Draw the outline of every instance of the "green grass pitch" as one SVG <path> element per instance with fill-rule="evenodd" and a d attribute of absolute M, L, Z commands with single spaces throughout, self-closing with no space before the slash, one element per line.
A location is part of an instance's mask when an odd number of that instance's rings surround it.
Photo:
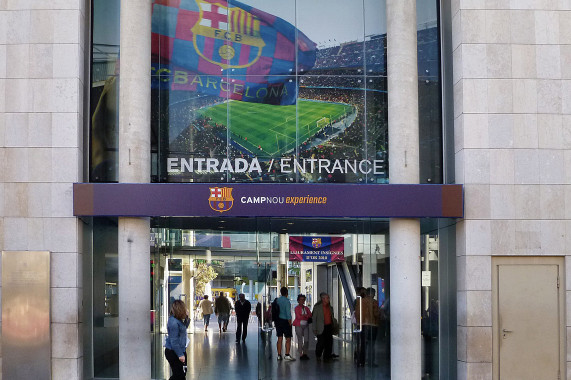
<path fill-rule="evenodd" d="M 235 101 L 206 108 L 199 112 L 205 116 L 209 117 L 216 123 L 229 126 L 233 139 L 240 144 L 257 155 L 260 153 L 258 146 L 269 156 L 277 156 L 296 148 L 296 107 L 298 118 L 298 126 L 299 130 L 297 138 L 299 144 L 318 132 L 317 121 L 325 117 L 332 121 L 351 111 L 352 107 L 345 104 L 298 100 L 297 105 L 281 106 Z"/>

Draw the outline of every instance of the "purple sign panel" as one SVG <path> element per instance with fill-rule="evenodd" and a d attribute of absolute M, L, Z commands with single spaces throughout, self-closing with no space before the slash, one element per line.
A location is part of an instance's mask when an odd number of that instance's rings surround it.
<path fill-rule="evenodd" d="M 462 185 L 367 185 L 345 184 L 332 185 L 320 184 L 226 184 L 222 186 L 215 184 L 160 184 L 80 183 L 74 185 L 74 216 L 132 216 L 136 217 L 173 216 L 252 217 L 403 217 L 445 217 L 458 218 L 463 217 L 463 192 Z"/>
<path fill-rule="evenodd" d="M 289 241 L 289 261 L 295 261 L 318 262 L 340 262 L 344 261 L 344 237 L 326 237 L 304 236 L 290 236 Z"/>

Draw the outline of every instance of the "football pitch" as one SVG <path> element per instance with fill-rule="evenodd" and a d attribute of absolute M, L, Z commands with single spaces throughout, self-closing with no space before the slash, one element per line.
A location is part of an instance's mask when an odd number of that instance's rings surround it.
<path fill-rule="evenodd" d="M 261 150 L 270 156 L 277 156 L 296 148 L 296 113 L 298 117 L 298 129 L 297 140 L 299 144 L 317 133 L 326 124 L 351 112 L 352 107 L 345 104 L 298 100 L 298 105 L 282 106 L 234 101 L 202 109 L 199 113 L 211 118 L 213 122 L 229 127 L 233 140 L 258 156 Z"/>

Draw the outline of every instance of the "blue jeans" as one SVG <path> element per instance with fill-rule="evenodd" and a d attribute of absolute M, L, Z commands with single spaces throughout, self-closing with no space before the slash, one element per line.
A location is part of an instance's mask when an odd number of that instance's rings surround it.
<path fill-rule="evenodd" d="M 205 326 L 208 326 L 209 324 L 210 319 L 211 315 L 212 314 L 204 314 L 203 317 Z"/>

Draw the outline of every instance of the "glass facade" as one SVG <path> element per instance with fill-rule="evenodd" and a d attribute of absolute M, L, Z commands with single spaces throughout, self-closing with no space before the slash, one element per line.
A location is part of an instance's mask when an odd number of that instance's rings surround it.
<path fill-rule="evenodd" d="M 388 144 L 387 64 L 385 2 L 374 0 L 313 0 L 177 1 L 153 0 L 151 76 L 151 181 L 166 183 L 329 183 L 386 184 L 390 182 L 390 154 Z M 313 307 L 322 292 L 327 292 L 341 327 L 335 343 L 348 352 L 365 355 L 366 370 L 359 379 L 390 378 L 390 255 L 388 219 L 311 218 L 201 218 L 189 216 L 181 218 L 158 217 L 151 220 L 149 251 L 153 379 L 168 378 L 168 367 L 161 350 L 171 301 L 183 298 L 192 310 L 191 335 L 204 328 L 195 309 L 203 294 L 235 296 L 242 291 L 255 306 L 276 298 L 280 285 L 288 286 L 294 307 L 296 294 L 305 293 L 308 306 Z M 93 23 L 90 152 L 90 182 L 118 182 L 118 93 L 120 76 L 119 39 L 119 0 L 93 0 Z M 90 301 L 87 331 L 93 375 L 97 378 L 118 378 L 118 272 L 117 219 L 97 217 L 93 219 L 91 253 L 84 264 L 92 284 L 85 299 Z M 420 139 L 420 183 L 442 183 L 441 95 L 438 0 L 417 1 Z M 442 352 L 453 352 L 451 340 L 441 345 L 441 320 L 447 329 L 455 329 L 453 304 L 440 305 L 440 290 L 450 291 L 450 251 L 445 254 L 446 271 L 441 277 L 440 229 L 438 219 L 421 219 L 422 303 L 419 308 L 423 340 L 423 375 L 438 379 Z M 344 261 L 335 264 L 289 260 L 290 238 L 341 239 L 344 244 Z M 249 358 L 259 379 L 280 378 L 282 374 L 268 356 L 276 346 L 265 341 L 271 325 L 261 324 L 256 358 Z M 373 327 L 363 327 L 354 315 L 361 286 L 379 310 Z M 197 273 L 204 263 L 217 274 L 204 292 L 197 291 Z M 204 352 L 190 345 L 189 367 L 210 360 Z M 305 374 L 317 378 L 319 372 Z"/>
<path fill-rule="evenodd" d="M 386 24 L 383 1 L 253 1 L 229 2 L 225 5 L 204 1 L 188 2 L 176 8 L 169 2 L 157 1 L 153 6 L 152 33 L 152 113 L 151 118 L 152 182 L 173 182 L 388 183 L 390 178 L 388 145 L 386 65 Z M 94 11 L 91 151 L 91 182 L 112 182 L 117 180 L 117 103 L 119 66 L 118 49 L 118 1 L 95 0 Z M 418 3 L 418 38 L 421 183 L 442 183 L 442 164 L 439 38 L 436 1 Z"/>

